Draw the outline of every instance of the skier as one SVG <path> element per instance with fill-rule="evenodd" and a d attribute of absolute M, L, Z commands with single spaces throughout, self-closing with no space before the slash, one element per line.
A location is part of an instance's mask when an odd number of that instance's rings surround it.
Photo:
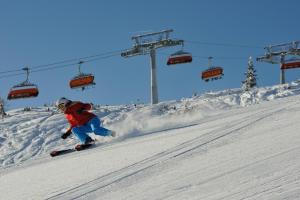
<path fill-rule="evenodd" d="M 87 133 L 94 132 L 94 134 L 102 136 L 110 136 L 115 137 L 117 132 L 101 127 L 101 123 L 99 118 L 94 114 L 88 111 L 92 108 L 91 104 L 84 103 L 77 101 L 72 101 L 66 98 L 62 97 L 56 103 L 57 108 L 64 113 L 66 118 L 70 124 L 70 128 L 60 138 L 65 139 L 73 133 L 79 140 L 80 144 L 76 145 L 75 148 L 77 150 L 81 150 L 89 146 L 95 142 Z"/>

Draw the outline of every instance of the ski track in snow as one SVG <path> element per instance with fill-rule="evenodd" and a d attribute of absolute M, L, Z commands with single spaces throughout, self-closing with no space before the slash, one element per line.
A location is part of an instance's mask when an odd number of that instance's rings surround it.
<path fill-rule="evenodd" d="M 156 166 L 156 165 L 160 165 L 180 156 L 185 156 L 186 153 L 192 154 L 196 150 L 200 148 L 204 148 L 211 143 L 218 141 L 222 138 L 224 138 L 233 134 L 242 129 L 255 125 L 255 123 L 282 111 L 282 110 L 287 108 L 287 106 L 282 106 L 281 108 L 277 108 L 273 110 L 265 109 L 265 110 L 256 112 L 253 114 L 245 116 L 227 125 L 225 131 L 223 125 L 221 124 L 222 128 L 215 129 L 209 132 L 198 137 L 194 138 L 166 151 L 157 154 L 151 157 L 133 164 L 127 167 L 123 168 L 119 170 L 98 178 L 65 191 L 48 198 L 46 198 L 50 200 L 55 199 L 80 199 L 87 196 L 93 196 L 93 193 L 103 189 L 112 185 L 116 185 L 120 182 L 124 182 L 137 174 L 140 174 L 149 169 Z M 247 165 L 234 170 L 225 172 L 225 173 L 209 179 L 201 183 L 202 184 L 229 174 L 234 173 L 238 171 L 267 160 L 273 158 L 273 156 L 270 158 L 266 158 Z M 113 186 L 116 188 L 119 186 Z"/>

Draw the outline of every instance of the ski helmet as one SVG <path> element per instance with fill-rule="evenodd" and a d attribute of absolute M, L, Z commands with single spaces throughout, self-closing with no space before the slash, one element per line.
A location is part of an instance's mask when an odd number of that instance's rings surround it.
<path fill-rule="evenodd" d="M 60 109 L 64 109 L 67 105 L 68 104 L 71 102 L 70 100 L 64 97 L 60 98 L 56 103 L 56 106 Z"/>

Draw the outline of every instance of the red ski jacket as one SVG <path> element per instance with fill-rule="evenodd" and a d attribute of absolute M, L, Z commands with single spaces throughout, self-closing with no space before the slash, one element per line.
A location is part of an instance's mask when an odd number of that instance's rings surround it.
<path fill-rule="evenodd" d="M 64 113 L 66 118 L 70 124 L 72 126 L 68 129 L 70 130 L 74 127 L 79 126 L 81 126 L 85 124 L 90 120 L 95 117 L 96 117 L 96 115 L 90 112 L 87 111 L 91 109 L 91 104 L 87 104 L 80 102 L 72 102 L 66 109 Z"/>

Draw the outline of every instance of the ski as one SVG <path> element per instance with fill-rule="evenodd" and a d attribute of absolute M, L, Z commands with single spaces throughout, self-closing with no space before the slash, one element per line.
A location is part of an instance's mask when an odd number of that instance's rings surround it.
<path fill-rule="evenodd" d="M 77 151 L 81 151 L 89 148 L 95 144 L 82 144 L 84 145 L 79 144 L 73 149 L 74 148 L 70 149 L 55 150 L 51 152 L 50 151 L 50 156 L 53 157 L 59 156 L 62 155 L 69 153 L 75 152 Z"/>
<path fill-rule="evenodd" d="M 50 151 L 50 156 L 53 157 L 69 153 L 76 151 L 75 149 L 64 149 L 62 150 L 55 150 L 51 152 Z"/>

